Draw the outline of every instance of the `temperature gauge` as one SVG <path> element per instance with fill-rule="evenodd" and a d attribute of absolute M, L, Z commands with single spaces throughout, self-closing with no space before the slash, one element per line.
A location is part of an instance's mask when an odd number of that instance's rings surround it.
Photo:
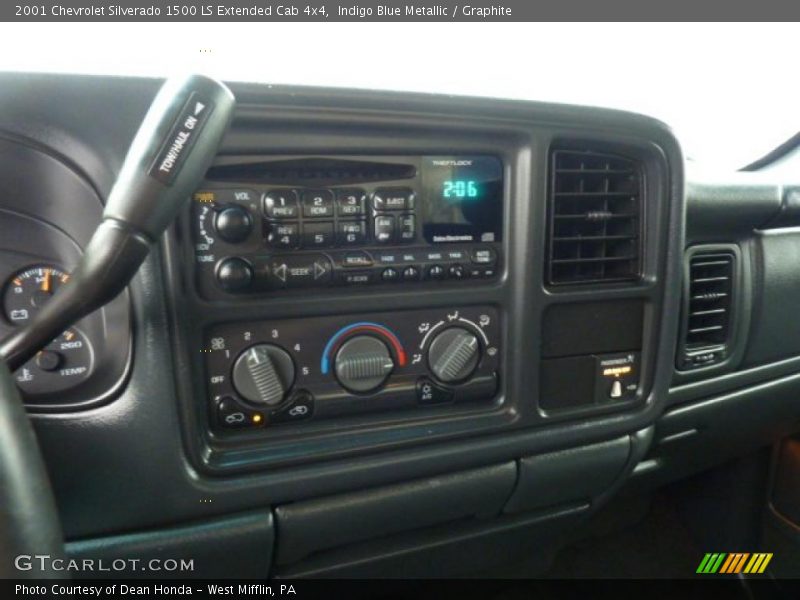
<path fill-rule="evenodd" d="M 69 280 L 69 275 L 56 267 L 45 265 L 38 265 L 26 268 L 13 276 L 6 288 L 4 296 L 4 308 L 7 319 L 13 324 L 27 324 L 36 313 L 53 295 L 59 288 Z"/>
<path fill-rule="evenodd" d="M 50 394 L 71 388 L 87 378 L 91 374 L 93 359 L 93 351 L 86 337 L 77 328 L 70 328 L 49 344 L 15 373 L 15 377 L 18 387 L 28 395 Z"/>

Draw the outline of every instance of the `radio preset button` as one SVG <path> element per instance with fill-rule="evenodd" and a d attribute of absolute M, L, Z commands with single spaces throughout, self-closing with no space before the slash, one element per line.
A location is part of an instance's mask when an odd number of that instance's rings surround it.
<path fill-rule="evenodd" d="M 333 195 L 331 191 L 327 190 L 307 190 L 302 193 L 303 216 L 307 218 L 329 218 L 333 217 L 334 210 Z"/>
<path fill-rule="evenodd" d="M 349 217 L 360 216 L 365 214 L 365 195 L 363 190 L 354 190 L 338 190 L 336 194 L 338 210 L 338 215 Z"/>
<path fill-rule="evenodd" d="M 341 245 L 358 245 L 363 244 L 366 240 L 366 225 L 365 221 L 339 221 L 337 227 L 337 243 Z"/>
<path fill-rule="evenodd" d="M 408 188 L 379 188 L 373 193 L 372 200 L 373 208 L 378 211 L 388 210 L 392 211 L 397 210 L 409 210 L 414 208 L 414 194 L 412 190 Z"/>
<path fill-rule="evenodd" d="M 375 216 L 374 223 L 374 238 L 377 244 L 386 244 L 392 242 L 394 235 L 394 217 L 383 215 Z"/>
<path fill-rule="evenodd" d="M 299 225 L 296 223 L 272 223 L 268 225 L 267 243 L 272 247 L 281 248 L 294 248 L 298 246 L 300 241 L 299 230 Z"/>
<path fill-rule="evenodd" d="M 299 213 L 298 202 L 296 193 L 292 190 L 274 190 L 265 194 L 264 201 L 264 212 L 268 219 L 297 219 Z"/>
<path fill-rule="evenodd" d="M 334 241 L 334 228 L 333 223 L 329 222 L 323 223 L 305 223 L 303 229 L 303 245 L 306 247 L 324 247 L 333 245 Z"/>

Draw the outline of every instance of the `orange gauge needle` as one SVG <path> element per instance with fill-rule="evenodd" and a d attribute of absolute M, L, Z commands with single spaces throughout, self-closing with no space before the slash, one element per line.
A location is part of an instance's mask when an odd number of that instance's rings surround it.
<path fill-rule="evenodd" d="M 51 288 L 52 270 L 48 269 L 45 272 L 45 276 L 43 280 L 41 289 L 45 292 L 50 292 Z"/>

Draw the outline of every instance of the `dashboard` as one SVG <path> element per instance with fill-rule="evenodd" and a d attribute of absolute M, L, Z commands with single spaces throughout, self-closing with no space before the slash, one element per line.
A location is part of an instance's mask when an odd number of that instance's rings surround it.
<path fill-rule="evenodd" d="M 650 118 L 618 111 L 502 100 L 233 84 L 239 107 L 220 152 L 180 216 L 123 295 L 69 329 L 16 374 L 46 456 L 71 554 L 152 552 L 190 553 L 223 575 L 236 556 L 235 576 L 275 577 L 463 574 L 501 564 L 517 553 L 554 553 L 586 518 L 621 494 L 653 489 L 797 430 L 800 346 L 793 306 L 800 293 L 795 260 L 800 214 L 795 183 L 748 173 L 714 179 L 692 171 L 668 127 Z M 3 75 L 0 96 L 0 277 L 3 283 L 0 335 L 25 322 L 67 280 L 97 222 L 125 150 L 159 83 L 142 79 Z M 107 120 L 91 118 L 109 104 L 118 108 Z"/>

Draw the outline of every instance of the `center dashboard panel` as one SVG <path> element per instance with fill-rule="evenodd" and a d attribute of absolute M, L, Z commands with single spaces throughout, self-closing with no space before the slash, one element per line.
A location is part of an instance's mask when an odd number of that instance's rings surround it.
<path fill-rule="evenodd" d="M 233 298 L 252 304 L 287 294 L 335 294 L 337 290 L 415 290 L 483 287 L 497 281 L 502 263 L 505 189 L 503 160 L 491 155 L 343 156 L 240 157 L 218 161 L 210 170 L 202 187 L 193 195 L 189 222 L 194 251 L 194 281 L 200 296 L 212 302 Z M 371 415 L 390 415 L 453 406 L 477 409 L 494 407 L 499 394 L 502 338 L 500 312 L 492 304 L 386 312 L 353 313 L 337 316 L 213 324 L 206 330 L 203 349 L 211 428 L 218 433 L 272 428 L 276 425 Z"/>
<path fill-rule="evenodd" d="M 570 423 L 593 423 L 597 432 L 627 433 L 652 423 L 673 368 L 663 360 L 670 338 L 659 334 L 671 315 L 663 310 L 670 278 L 667 233 L 680 208 L 671 186 L 674 139 L 652 122 L 640 128 L 621 116 L 614 134 L 585 114 L 571 127 L 548 125 L 522 110 L 510 123 L 485 115 L 475 119 L 414 117 L 372 119 L 369 114 L 344 110 L 343 115 L 279 106 L 267 111 L 249 105 L 236 120 L 224 146 L 165 245 L 178 365 L 180 399 L 197 465 L 215 473 L 270 469 L 440 441 L 538 430 L 578 435 Z"/>

